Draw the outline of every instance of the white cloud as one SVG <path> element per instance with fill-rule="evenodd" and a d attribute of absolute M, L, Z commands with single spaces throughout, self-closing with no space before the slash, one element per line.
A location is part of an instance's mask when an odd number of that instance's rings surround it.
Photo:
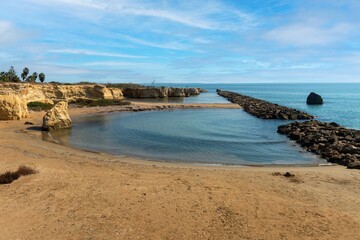
<path fill-rule="evenodd" d="M 161 64 L 151 63 L 146 63 L 140 62 L 142 63 L 134 62 L 126 62 L 108 61 L 99 61 L 95 62 L 90 62 L 82 64 L 80 65 L 90 67 L 94 66 L 109 67 L 123 67 L 127 68 L 146 69 L 159 69 L 163 67 L 165 65 Z"/>
<path fill-rule="evenodd" d="M 279 27 L 274 29 L 270 31 L 265 34 L 265 38 L 271 40 L 284 44 L 300 46 L 323 45 L 333 43 L 344 39 L 347 35 L 351 33 L 352 29 L 351 25 L 345 23 L 341 23 L 328 27 L 316 25 L 312 25 L 309 23 L 298 23 Z"/>
<path fill-rule="evenodd" d="M 135 59 L 142 58 L 146 58 L 145 56 L 141 56 L 122 54 L 113 53 L 94 51 L 90 50 L 78 49 L 54 49 L 47 51 L 50 53 L 72 54 L 84 55 L 97 56 L 111 57 L 122 58 L 131 58 Z"/>
<path fill-rule="evenodd" d="M 8 21 L 4 21 L 0 20 L 0 44 L 11 44 L 15 42 L 17 42 L 21 40 L 25 37 L 26 37 L 26 33 L 20 31 L 16 29 L 14 25 L 10 22 Z"/>
<path fill-rule="evenodd" d="M 129 36 L 121 34 L 118 34 L 122 39 L 135 43 L 147 46 L 158 48 L 176 50 L 184 50 L 188 48 L 190 48 L 189 47 L 183 44 L 177 42 L 165 43 L 156 43 L 148 41 L 143 40 L 138 38 L 136 38 Z"/>
<path fill-rule="evenodd" d="M 54 6 L 54 4 L 63 5 L 74 8 L 78 8 L 82 12 L 85 8 L 105 12 L 109 12 L 115 14 L 119 17 L 123 17 L 131 15 L 136 17 L 149 17 L 184 25 L 190 27 L 208 30 L 212 30 L 233 31 L 248 28 L 254 24 L 254 19 L 252 15 L 227 6 L 219 1 L 203 1 L 187 3 L 186 1 L 173 2 L 172 4 L 167 4 L 167 1 L 146 1 L 137 0 L 133 1 L 121 0 L 104 0 L 100 1 L 90 0 L 55 0 L 51 1 L 45 0 L 26 0 L 37 4 L 48 5 Z M 72 10 L 73 15 L 78 13 Z"/>

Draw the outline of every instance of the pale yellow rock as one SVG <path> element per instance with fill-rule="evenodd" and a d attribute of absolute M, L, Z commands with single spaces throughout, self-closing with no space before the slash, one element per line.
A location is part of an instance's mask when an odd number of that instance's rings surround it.
<path fill-rule="evenodd" d="M 67 85 L 45 84 L 16 83 L 15 83 L 2 83 L 0 86 L 0 95 L 9 94 L 13 94 L 21 96 L 21 98 L 25 99 L 27 103 L 30 102 L 36 102 L 53 103 L 54 100 L 64 100 L 73 101 L 77 99 L 122 99 L 123 95 L 121 90 L 116 88 L 107 88 L 106 86 L 97 84 L 75 85 Z"/>
<path fill-rule="evenodd" d="M 27 105 L 25 100 L 14 94 L 8 94 L 4 95 L 0 95 L 0 120 L 19 120 L 23 118 L 27 118 L 29 115 Z"/>
<path fill-rule="evenodd" d="M 53 108 L 47 112 L 43 118 L 43 122 L 42 129 L 46 131 L 57 130 L 62 129 L 71 128 L 72 124 L 72 122 L 68 113 L 68 103 L 65 101 L 59 101 Z"/>

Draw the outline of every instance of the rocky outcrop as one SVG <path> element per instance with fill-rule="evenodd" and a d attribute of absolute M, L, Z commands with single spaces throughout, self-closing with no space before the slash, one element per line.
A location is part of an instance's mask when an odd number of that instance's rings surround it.
<path fill-rule="evenodd" d="M 115 88 L 108 88 L 103 85 L 94 84 L 84 85 L 67 85 L 45 84 L 16 83 L 15 83 L 4 83 L 0 85 L 0 95 L 7 94 L 14 94 L 20 96 L 27 102 L 36 102 L 53 103 L 54 99 L 56 101 L 61 100 L 74 101 L 77 99 L 122 99 L 123 97 L 121 89 Z"/>
<path fill-rule="evenodd" d="M 125 97 L 132 98 L 158 98 L 177 97 L 186 97 L 198 95 L 205 90 L 203 90 L 199 88 L 178 88 L 156 87 L 143 87 L 141 88 L 129 88 L 123 89 L 123 94 Z"/>
<path fill-rule="evenodd" d="M 315 117 L 302 111 L 301 111 L 276 104 L 271 103 L 263 100 L 232 92 L 228 91 L 222 91 L 217 88 L 217 94 L 227 99 L 232 103 L 236 103 L 243 107 L 244 110 L 250 114 L 256 117 L 264 119 L 279 119 L 286 120 L 307 119 L 311 119 Z"/>
<path fill-rule="evenodd" d="M 62 129 L 71 128 L 72 124 L 72 122 L 68 114 L 68 103 L 64 101 L 59 101 L 53 108 L 47 112 L 43 118 L 43 122 L 42 129 L 45 131 L 49 131 Z"/>
<path fill-rule="evenodd" d="M 27 108 L 26 101 L 14 94 L 9 94 L 5 95 L 0 95 L 0 120 L 20 120 L 20 119 L 28 117 L 29 113 Z"/>
<path fill-rule="evenodd" d="M 323 100 L 321 96 L 320 95 L 313 92 L 311 92 L 307 98 L 306 104 L 307 103 L 309 105 L 319 105 L 323 104 Z"/>
<path fill-rule="evenodd" d="M 306 122 L 296 122 L 286 125 L 282 125 L 278 127 L 278 132 L 282 134 L 286 134 L 289 138 L 295 141 L 306 149 L 326 159 L 330 162 L 348 166 L 348 168 L 355 168 L 360 169 L 360 130 L 348 129 L 340 126 L 336 123 L 328 123 L 317 121 L 308 121 Z"/>

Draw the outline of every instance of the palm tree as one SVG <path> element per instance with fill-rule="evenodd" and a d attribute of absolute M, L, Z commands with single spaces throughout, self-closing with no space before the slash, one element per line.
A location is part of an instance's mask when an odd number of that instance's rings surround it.
<path fill-rule="evenodd" d="M 29 70 L 26 66 L 23 70 L 22 75 L 21 73 L 21 78 L 22 78 L 24 82 L 27 77 L 29 73 Z"/>
<path fill-rule="evenodd" d="M 32 82 L 36 82 L 36 80 L 38 76 L 37 72 L 34 72 L 32 75 L 31 80 Z"/>
<path fill-rule="evenodd" d="M 42 84 L 45 80 L 45 74 L 44 73 L 40 73 L 39 75 L 39 79 L 41 82 Z"/>

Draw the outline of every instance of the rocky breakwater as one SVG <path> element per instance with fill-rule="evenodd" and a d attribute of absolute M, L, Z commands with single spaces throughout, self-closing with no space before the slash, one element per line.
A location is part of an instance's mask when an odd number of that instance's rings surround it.
<path fill-rule="evenodd" d="M 115 88 L 109 88 L 103 85 L 96 84 L 72 85 L 46 84 L 17 83 L 2 83 L 0 86 L 0 95 L 12 94 L 17 95 L 23 99 L 27 102 L 38 102 L 53 103 L 54 99 L 55 101 L 61 100 L 74 101 L 78 99 L 122 99 L 123 95 L 121 89 Z"/>
<path fill-rule="evenodd" d="M 217 89 L 217 94 L 229 100 L 230 102 L 238 104 L 248 113 L 256 117 L 263 119 L 278 119 L 287 120 L 308 119 L 313 119 L 314 116 L 298 110 L 275 104 L 259 99 L 236 93 L 228 91 L 224 91 Z"/>
<path fill-rule="evenodd" d="M 179 97 L 186 97 L 199 95 L 202 92 L 204 92 L 204 90 L 200 88 L 178 88 L 156 87 L 140 87 L 138 88 L 126 88 L 122 90 L 124 96 L 130 98 L 158 98 Z"/>
<path fill-rule="evenodd" d="M 331 163 L 335 163 L 347 166 L 349 168 L 353 168 L 360 169 L 360 130 L 348 129 L 340 126 L 336 123 L 328 123 L 312 120 L 314 121 L 299 122 L 295 122 L 285 125 L 278 126 L 278 132 L 282 134 L 286 134 L 289 138 L 295 141 L 309 151 L 321 156 Z"/>

